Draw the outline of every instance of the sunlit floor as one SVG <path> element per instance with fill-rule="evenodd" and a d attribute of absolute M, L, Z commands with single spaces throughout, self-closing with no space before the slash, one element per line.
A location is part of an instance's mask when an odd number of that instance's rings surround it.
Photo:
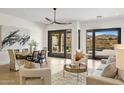
<path fill-rule="evenodd" d="M 0 85 L 5 84 L 19 84 L 19 77 L 18 72 L 14 72 L 9 70 L 9 65 L 7 64 L 1 64 L 0 67 Z M 63 66 L 65 61 L 65 59 L 61 58 L 59 58 L 49 57 L 48 60 L 50 64 L 51 69 L 51 73 L 52 75 L 63 70 Z M 88 71 L 90 68 L 90 71 L 93 71 L 95 69 L 101 64 L 100 61 L 96 60 L 88 60 Z M 68 62 L 72 61 L 70 59 L 66 59 L 66 63 L 67 62 Z M 3 61 L 2 63 L 4 63 Z M 6 61 L 5 63 L 7 63 Z"/>
<path fill-rule="evenodd" d="M 71 60 L 70 59 L 66 59 L 66 60 L 63 58 L 59 58 L 49 57 L 48 60 L 50 62 L 51 66 L 52 74 L 59 72 L 62 70 L 63 70 L 64 61 L 65 62 L 70 62 Z M 88 63 L 88 69 L 93 71 L 94 70 L 102 63 L 98 60 L 95 60 L 89 59 L 87 65 Z"/>

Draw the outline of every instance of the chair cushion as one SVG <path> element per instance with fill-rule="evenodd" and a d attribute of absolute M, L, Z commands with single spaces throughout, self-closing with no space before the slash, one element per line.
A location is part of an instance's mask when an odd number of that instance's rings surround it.
<path fill-rule="evenodd" d="M 117 69 L 115 65 L 116 64 L 108 64 L 104 69 L 101 75 L 105 77 L 114 78 L 117 74 Z"/>

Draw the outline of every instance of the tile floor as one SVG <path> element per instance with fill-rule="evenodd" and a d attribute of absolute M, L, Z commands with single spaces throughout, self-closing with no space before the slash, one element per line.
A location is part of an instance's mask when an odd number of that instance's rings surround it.
<path fill-rule="evenodd" d="M 4 63 L 3 61 L 1 65 L 0 63 L 0 85 L 7 84 L 7 85 L 12 84 L 17 84 L 15 85 L 19 84 L 18 72 L 14 72 L 9 70 L 9 66 L 6 61 L 4 65 L 3 63 Z M 51 74 L 54 74 L 63 70 L 63 64 L 64 66 L 65 59 L 61 58 L 59 58 L 49 57 L 48 60 L 50 63 L 51 70 Z M 100 61 L 96 60 L 90 60 L 89 58 L 88 63 L 88 69 L 89 69 L 93 71 L 95 69 L 101 64 Z M 66 59 L 66 63 L 68 61 L 69 63 L 70 59 Z"/>

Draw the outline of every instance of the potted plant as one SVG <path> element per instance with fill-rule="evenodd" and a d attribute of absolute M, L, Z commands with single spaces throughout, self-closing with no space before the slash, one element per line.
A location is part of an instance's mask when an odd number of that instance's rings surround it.
<path fill-rule="evenodd" d="M 32 48 L 33 50 L 34 51 L 35 51 L 38 45 L 38 43 L 36 41 L 32 40 L 31 40 L 29 44 L 28 42 L 28 44 L 30 48 L 30 52 L 32 53 Z"/>

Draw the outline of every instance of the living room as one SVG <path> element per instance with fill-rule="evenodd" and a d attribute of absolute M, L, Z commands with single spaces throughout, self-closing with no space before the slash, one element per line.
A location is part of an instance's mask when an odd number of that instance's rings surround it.
<path fill-rule="evenodd" d="M 119 55 L 123 55 L 123 49 L 124 39 L 123 35 L 124 33 L 123 29 L 124 29 L 123 23 L 124 19 L 123 15 L 124 9 L 122 8 L 61 8 L 0 8 L 0 67 L 0 71 L 1 75 L 0 80 L 0 85 L 61 85 L 123 85 L 123 76 L 122 76 L 123 72 L 118 72 L 118 68 L 123 68 L 122 59 L 123 61 L 123 56 L 117 56 Z M 106 68 L 110 68 L 106 72 L 114 72 L 112 73 L 105 73 L 105 67 Z M 107 36 L 104 38 L 99 38 L 99 36 Z M 42 52 L 46 55 L 43 58 Z M 115 51 L 117 47 L 121 48 Z M 33 57 L 37 57 L 37 59 L 33 59 Z M 117 77 L 118 73 L 121 77 Z M 96 77 L 99 73 L 100 77 Z M 35 51 L 37 56 L 34 56 Z M 78 59 L 79 55 L 82 57 Z M 116 63 L 115 67 L 115 61 L 120 63 Z M 18 66 L 16 69 L 16 64 Z M 95 71 L 98 73 L 94 73 Z M 20 62 L 20 64 L 17 63 Z M 100 70 L 100 72 L 97 71 Z"/>

